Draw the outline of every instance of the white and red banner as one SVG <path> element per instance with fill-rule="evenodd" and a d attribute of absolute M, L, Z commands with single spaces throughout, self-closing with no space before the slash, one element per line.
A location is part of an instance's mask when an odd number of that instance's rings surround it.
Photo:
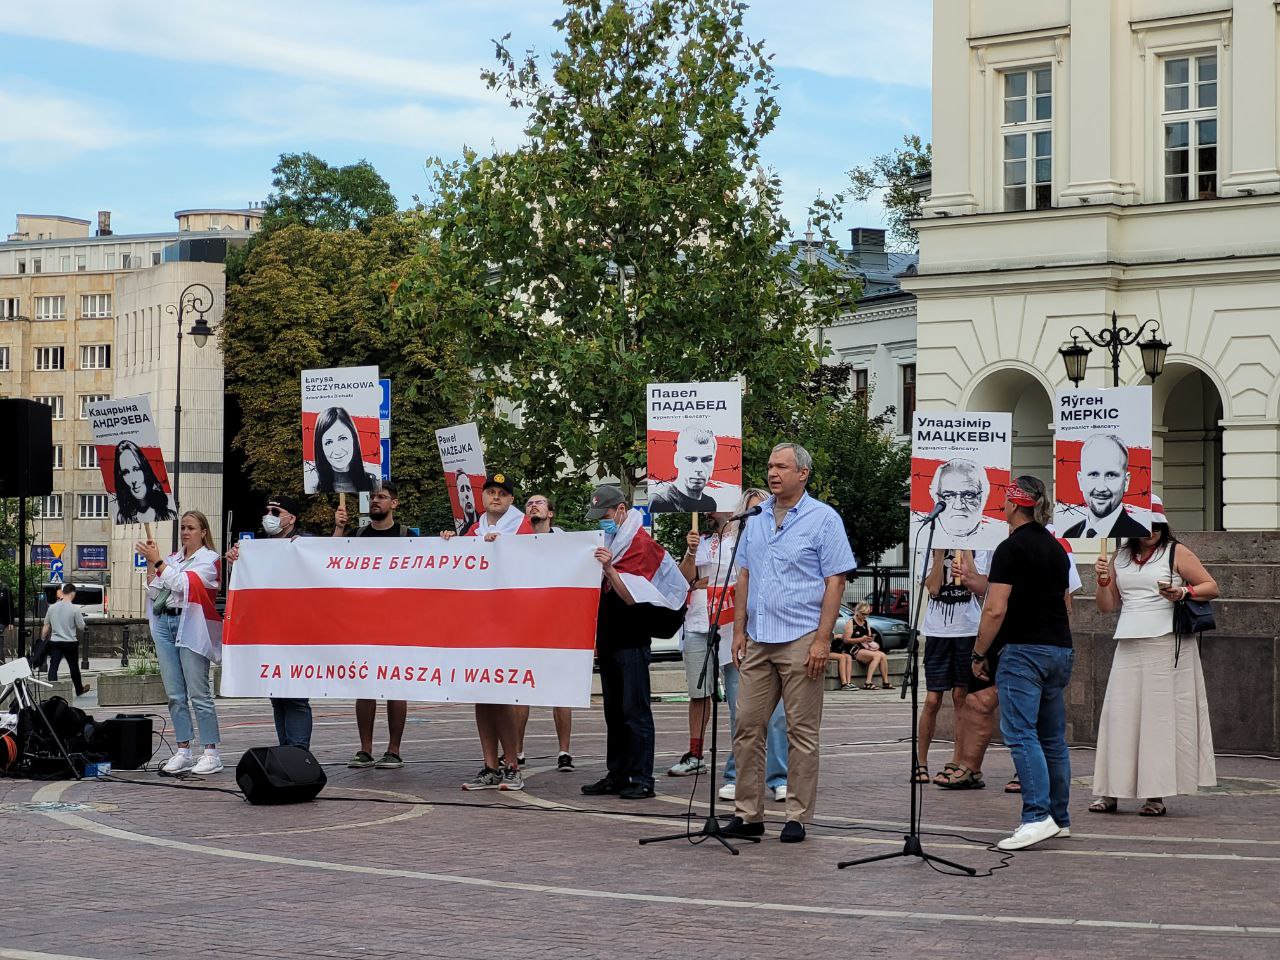
<path fill-rule="evenodd" d="M 466 533 L 484 511 L 480 497 L 486 477 L 483 452 L 476 423 L 472 422 L 436 430 L 436 437 L 457 534 Z"/>
<path fill-rule="evenodd" d="M 147 396 L 104 400 L 87 404 L 86 411 L 91 424 L 97 461 L 106 491 L 113 502 L 111 512 L 116 524 L 158 522 L 173 519 L 176 514 L 163 454 Z"/>
<path fill-rule="evenodd" d="M 309 538 L 244 541 L 232 575 L 223 638 L 222 695 L 256 697 L 371 698 L 583 707 L 590 703 L 593 652 L 602 570 L 593 553 L 603 542 L 602 533 L 588 532 L 541 537 L 457 538 Z"/>
<path fill-rule="evenodd" d="M 647 385 L 647 468 L 650 512 L 734 512 L 742 493 L 742 464 L 741 385 L 739 381 Z"/>

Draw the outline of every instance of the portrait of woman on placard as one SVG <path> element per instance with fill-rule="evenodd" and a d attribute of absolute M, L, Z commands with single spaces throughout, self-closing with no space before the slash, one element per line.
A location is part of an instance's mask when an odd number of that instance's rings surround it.
<path fill-rule="evenodd" d="M 304 490 L 309 493 L 372 491 L 377 485 L 380 471 L 378 466 L 366 464 L 362 456 L 359 434 L 351 417 L 343 407 L 329 407 L 317 419 L 313 440 L 314 463 L 304 463 Z"/>
<path fill-rule="evenodd" d="M 169 496 L 164 490 L 151 464 L 138 445 L 129 439 L 118 443 L 115 449 L 114 468 L 114 480 L 117 512 L 116 523 L 146 523 L 170 520 L 175 516 Z"/>

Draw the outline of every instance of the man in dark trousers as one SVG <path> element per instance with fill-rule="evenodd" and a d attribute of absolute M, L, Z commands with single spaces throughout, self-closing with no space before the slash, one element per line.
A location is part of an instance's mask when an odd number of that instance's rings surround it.
<path fill-rule="evenodd" d="M 388 745 L 381 758 L 375 759 L 373 755 L 373 735 L 376 716 L 376 700 L 369 698 L 356 699 L 356 715 L 360 745 L 359 750 L 348 763 L 349 768 L 397 769 L 405 765 L 400 755 L 402 737 L 407 718 L 407 700 L 387 700 Z M 353 536 L 366 537 L 407 537 L 412 535 L 408 527 L 396 521 L 395 512 L 398 507 L 398 488 L 392 480 L 384 480 L 379 488 L 370 493 L 369 510 L 370 523 L 358 530 Z M 340 506 L 335 513 L 334 536 L 345 536 L 349 521 L 348 512 Z"/>

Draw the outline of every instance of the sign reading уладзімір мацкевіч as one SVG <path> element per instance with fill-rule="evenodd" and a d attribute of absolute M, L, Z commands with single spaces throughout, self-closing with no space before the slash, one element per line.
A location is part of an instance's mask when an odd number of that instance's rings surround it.
<path fill-rule="evenodd" d="M 946 549 L 991 550 L 1007 537 L 1008 530 L 1003 510 L 1011 469 L 1011 415 L 1007 413 L 959 412 L 917 412 L 913 419 L 910 501 L 913 545 L 921 525 L 938 502 L 946 503 L 934 530 L 933 547 Z"/>
<path fill-rule="evenodd" d="M 305 493 L 370 492 L 380 484 L 382 448 L 379 417 L 382 395 L 377 366 L 302 370 L 301 385 L 303 484 Z"/>
<path fill-rule="evenodd" d="M 486 476 L 484 457 L 476 424 L 472 422 L 436 430 L 436 437 L 456 531 L 460 534 L 466 532 L 479 517 L 482 507 L 480 496 Z"/>
<path fill-rule="evenodd" d="M 1056 395 L 1054 455 L 1054 524 L 1058 534 L 1068 539 L 1119 538 L 1145 536 L 1151 528 L 1152 407 L 1150 386 L 1112 388 L 1065 390 Z"/>
<path fill-rule="evenodd" d="M 222 693 L 229 696 L 394 699 L 584 707 L 589 705 L 601 572 L 593 552 L 604 543 L 599 531 L 481 538 L 309 538 L 243 541 L 231 578 L 223 640 Z"/>
<path fill-rule="evenodd" d="M 648 505 L 652 513 L 734 512 L 742 495 L 742 467 L 741 384 L 737 381 L 648 385 L 646 393 Z"/>

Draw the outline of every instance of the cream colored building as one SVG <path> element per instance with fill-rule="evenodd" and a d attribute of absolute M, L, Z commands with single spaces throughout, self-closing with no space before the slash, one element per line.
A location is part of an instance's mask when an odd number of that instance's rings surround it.
<path fill-rule="evenodd" d="M 213 292 L 213 307 L 206 317 L 215 328 L 220 321 L 224 299 L 223 265 L 227 243 L 243 242 L 261 223 L 260 207 L 178 211 L 178 230 L 165 233 L 121 236 L 110 233 L 110 214 L 99 214 L 97 231 L 90 236 L 91 221 L 59 216 L 18 215 L 16 231 L 0 247 L 0 395 L 38 399 L 53 409 L 54 493 L 43 501 L 34 529 L 39 545 L 65 544 L 62 557 L 67 578 L 118 581 L 124 589 L 111 591 L 112 612 L 126 612 L 133 584 L 131 541 L 140 531 L 113 528 L 84 406 L 92 399 L 149 394 L 172 475 L 177 319 L 166 307 L 177 305 L 181 291 L 191 282 L 204 282 Z M 186 337 L 183 352 L 183 452 L 182 505 L 207 512 L 216 535 L 220 535 L 222 447 L 222 363 L 215 336 L 200 350 Z M 159 524 L 155 533 L 168 544 L 171 524 Z"/>
<path fill-rule="evenodd" d="M 1280 524 L 1280 156 L 1278 148 L 1278 4 L 1270 0 L 973 0 L 934 3 L 933 193 L 923 209 L 920 274 L 903 285 L 918 297 L 918 403 L 922 409 L 1013 410 L 1016 470 L 1051 475 L 1051 394 L 1071 386 L 1058 351 L 1076 324 L 1098 332 L 1114 310 L 1129 329 L 1154 318 L 1172 347 L 1154 390 L 1154 478 L 1179 529 L 1277 529 Z M 1104 350 L 1094 347 L 1086 386 L 1110 385 L 1111 370 Z M 1122 383 L 1146 382 L 1136 347 L 1123 356 Z"/>

